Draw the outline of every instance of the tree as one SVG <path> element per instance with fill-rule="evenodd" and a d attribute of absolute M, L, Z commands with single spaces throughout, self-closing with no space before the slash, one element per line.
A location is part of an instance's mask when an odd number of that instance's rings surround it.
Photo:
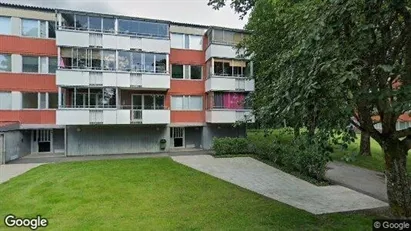
<path fill-rule="evenodd" d="M 360 145 L 360 152 L 359 154 L 363 156 L 371 156 L 370 141 L 370 136 L 366 131 L 362 131 L 364 132 L 361 132 Z"/>
<path fill-rule="evenodd" d="M 248 52 L 253 54 L 252 59 L 255 65 L 256 91 L 255 95 L 260 102 L 255 111 L 256 117 L 268 123 L 289 117 L 296 123 L 315 127 L 330 134 L 344 129 L 347 125 L 348 120 L 362 132 L 368 134 L 381 145 L 384 152 L 387 183 L 387 192 L 390 206 L 394 214 L 399 217 L 411 217 L 411 185 L 407 170 L 407 153 L 411 146 L 411 128 L 397 131 L 395 126 L 399 116 L 411 110 L 411 23 L 410 0 L 301 0 L 297 1 L 265 0 L 252 1 L 240 0 L 232 0 L 231 5 L 243 15 L 250 11 L 250 19 L 245 28 L 253 33 L 242 44 Z M 375 129 L 372 115 L 376 112 L 379 117 L 382 127 L 381 131 Z M 224 6 L 224 0 L 212 0 L 208 3 L 217 8 Z M 401 82 L 400 87 L 392 87 L 395 82 Z"/>

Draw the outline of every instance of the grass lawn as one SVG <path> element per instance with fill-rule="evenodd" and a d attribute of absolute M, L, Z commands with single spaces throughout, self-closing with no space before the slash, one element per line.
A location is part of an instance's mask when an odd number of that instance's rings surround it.
<path fill-rule="evenodd" d="M 382 172 L 386 168 L 384 167 L 385 161 L 383 152 L 380 146 L 375 140 L 371 139 L 371 151 L 372 157 L 356 155 L 353 161 L 348 162 L 348 164 L 351 164 L 369 169 L 378 171 Z M 247 133 L 248 137 L 254 142 L 268 142 L 275 138 L 279 139 L 284 142 L 289 141 L 293 136 L 293 132 L 288 132 L 284 129 L 273 130 L 268 136 L 264 136 L 264 132 L 260 130 L 252 130 Z M 359 153 L 360 140 L 360 136 L 358 133 L 357 137 L 356 142 L 349 145 L 348 149 L 344 150 L 340 148 L 335 148 L 332 155 L 333 160 L 339 161 L 343 161 L 342 157 L 346 155 L 350 155 Z M 410 174 L 411 172 L 411 152 L 409 152 L 407 165 L 407 169 Z"/>
<path fill-rule="evenodd" d="M 0 185 L 0 229 L 4 229 L 3 219 L 5 215 L 11 213 L 19 217 L 34 217 L 38 215 L 49 219 L 49 229 L 56 230 L 229 230 L 371 230 L 371 216 L 359 214 L 337 214 L 316 216 L 246 190 L 207 175 L 174 162 L 168 158 L 142 159 L 97 161 L 65 163 L 43 165 Z"/>

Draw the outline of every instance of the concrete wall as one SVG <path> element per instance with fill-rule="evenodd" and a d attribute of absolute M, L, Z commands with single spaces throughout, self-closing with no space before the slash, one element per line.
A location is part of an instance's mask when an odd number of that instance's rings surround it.
<path fill-rule="evenodd" d="M 169 127 L 164 125 L 155 125 L 151 126 L 137 125 L 104 125 L 100 126 L 93 125 L 89 126 L 67 126 L 67 156 L 86 155 L 113 154 L 137 153 L 160 152 L 159 140 L 163 138 L 167 140 L 167 144 L 166 151 L 168 151 L 170 142 L 169 133 Z"/>
<path fill-rule="evenodd" d="M 186 148 L 202 148 L 202 133 L 203 127 L 186 127 L 185 130 L 185 140 Z"/>
<path fill-rule="evenodd" d="M 4 133 L 5 137 L 5 161 L 6 163 L 12 160 L 14 160 L 24 156 L 30 154 L 31 150 L 31 131 L 27 130 L 22 130 L 24 131 L 12 131 L 6 132 Z"/>
<path fill-rule="evenodd" d="M 212 140 L 215 136 L 217 138 L 226 137 L 246 137 L 246 131 L 245 126 L 235 127 L 233 127 L 233 124 L 208 124 L 207 126 L 203 127 L 203 148 L 206 149 L 211 149 L 212 145 Z"/>
<path fill-rule="evenodd" d="M 54 129 L 53 132 L 53 144 L 54 152 L 64 152 L 64 129 Z"/>

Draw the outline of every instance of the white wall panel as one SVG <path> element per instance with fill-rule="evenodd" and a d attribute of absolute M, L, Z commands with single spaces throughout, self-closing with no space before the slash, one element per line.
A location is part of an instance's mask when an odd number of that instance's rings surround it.
<path fill-rule="evenodd" d="M 116 124 L 117 122 L 117 114 L 116 110 L 104 110 L 103 113 L 103 124 Z"/>
<path fill-rule="evenodd" d="M 128 73 L 117 73 L 116 78 L 117 83 L 117 87 L 130 87 L 130 74 Z"/>
<path fill-rule="evenodd" d="M 66 86 L 88 86 L 90 78 L 89 77 L 89 72 L 87 71 L 82 71 L 62 70 L 57 70 L 56 75 L 56 83 L 57 85 Z"/>
<path fill-rule="evenodd" d="M 84 110 L 70 109 L 66 110 L 62 109 L 60 109 L 56 111 L 56 124 L 59 125 L 86 125 L 90 124 L 89 119 L 89 110 Z"/>
<path fill-rule="evenodd" d="M 112 72 L 104 72 L 103 75 L 103 86 L 111 86 L 115 87 L 116 86 L 117 74 L 118 73 Z"/>
<path fill-rule="evenodd" d="M 112 49 L 116 49 L 117 47 L 117 39 L 115 35 L 113 35 L 103 34 L 103 48 Z"/>
<path fill-rule="evenodd" d="M 170 40 L 158 39 L 142 38 L 142 50 L 144 51 L 151 52 L 166 53 L 170 53 Z"/>
<path fill-rule="evenodd" d="M 68 31 L 56 31 L 56 42 L 57 46 L 65 46 L 84 47 L 89 47 L 89 33 L 84 32 Z"/>
<path fill-rule="evenodd" d="M 142 112 L 142 116 L 143 120 L 142 123 L 145 124 L 169 124 L 170 122 L 170 110 L 143 110 Z"/>

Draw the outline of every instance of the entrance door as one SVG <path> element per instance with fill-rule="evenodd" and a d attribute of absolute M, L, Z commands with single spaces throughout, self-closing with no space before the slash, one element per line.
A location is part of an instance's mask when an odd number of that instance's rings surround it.
<path fill-rule="evenodd" d="M 34 148 L 35 152 L 40 152 L 38 153 L 47 152 L 51 152 L 52 150 L 52 130 L 34 130 L 33 133 L 33 138 Z"/>
<path fill-rule="evenodd" d="M 182 148 L 185 147 L 185 128 L 183 127 L 174 127 L 172 128 L 171 129 L 171 139 L 173 142 L 173 147 L 177 148 L 180 147 Z"/>
<path fill-rule="evenodd" d="M 0 134 L 0 164 L 5 164 L 5 154 L 4 139 L 4 134 Z"/>

